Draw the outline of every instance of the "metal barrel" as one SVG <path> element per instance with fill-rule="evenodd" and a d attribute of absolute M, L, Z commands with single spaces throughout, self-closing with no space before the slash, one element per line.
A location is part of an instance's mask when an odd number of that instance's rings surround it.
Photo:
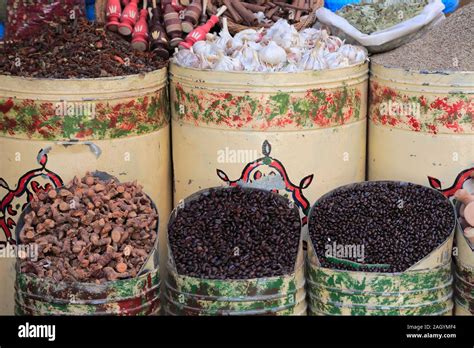
<path fill-rule="evenodd" d="M 91 284 L 56 282 L 48 279 L 41 279 L 37 277 L 17 272 L 15 288 L 15 314 L 41 316 L 58 315 L 62 316 L 71 315 L 91 315 L 95 316 L 104 315 L 119 315 L 128 316 L 151 315 L 159 315 L 161 307 L 160 303 L 160 276 L 159 267 L 154 270 L 135 278 L 104 283 L 99 285 Z"/>
<path fill-rule="evenodd" d="M 175 204 L 202 188 L 226 185 L 234 186 L 240 184 L 249 187 L 273 189 L 295 201 L 306 218 L 312 202 L 324 193 L 341 185 L 365 179 L 367 94 L 368 86 L 368 65 L 364 63 L 351 67 L 321 71 L 309 71 L 298 73 L 260 73 L 211 71 L 180 67 L 172 63 L 170 67 L 170 76 L 174 170 Z M 307 156 L 309 150 L 318 152 L 316 156 Z"/>
<path fill-rule="evenodd" d="M 107 282 L 102 284 L 58 281 L 47 278 L 40 278 L 35 275 L 26 274 L 21 272 L 19 259 L 16 264 L 15 301 L 15 315 L 21 315 L 47 316 L 52 315 L 91 315 L 95 316 L 106 315 L 136 316 L 143 315 L 159 315 L 161 311 L 161 283 L 159 263 L 159 242 L 157 237 L 154 246 L 137 277 Z M 19 236 L 24 224 L 24 217 L 32 210 L 29 204 L 24 209 L 18 220 L 15 232 L 16 238 L 19 242 Z M 92 174 L 102 180 L 119 180 L 106 172 L 96 172 Z M 159 217 L 156 229 L 157 233 L 160 228 Z M 157 212 L 157 207 L 151 199 L 153 208 Z"/>
<path fill-rule="evenodd" d="M 452 196 L 456 190 L 463 187 L 469 181 L 468 174 L 474 171 L 474 115 L 472 111 L 474 104 L 474 72 L 446 72 L 432 73 L 424 71 L 408 71 L 372 63 L 371 68 L 369 113 L 369 155 L 368 162 L 369 180 L 400 180 L 433 187 L 439 190 L 448 197 Z"/>
<path fill-rule="evenodd" d="M 165 313 L 169 315 L 190 316 L 212 316 L 216 315 L 225 316 L 262 315 L 306 315 L 305 269 L 303 251 L 303 244 L 301 239 L 299 250 L 295 264 L 295 271 L 290 274 L 272 277 L 251 279 L 206 279 L 186 276 L 178 274 L 174 262 L 171 248 L 169 248 L 168 274 L 165 285 L 164 308 Z M 208 188 L 192 195 L 184 201 L 184 205 L 193 200 L 198 199 L 201 195 L 210 193 Z M 173 222 L 179 211 L 179 206 L 171 215 L 169 226 Z M 288 199 L 278 196 L 283 201 L 289 205 Z M 244 188 L 244 190 L 255 190 L 257 189 Z M 230 188 L 218 188 L 224 190 Z"/>
<path fill-rule="evenodd" d="M 465 238 L 461 224 L 458 222 L 456 234 L 456 243 L 457 251 L 455 259 L 455 266 L 454 270 L 455 276 L 455 283 L 454 287 L 455 293 L 455 302 L 456 306 L 455 310 L 455 314 L 461 316 L 470 316 L 474 315 L 474 253 L 467 239 Z M 458 210 L 460 207 L 460 203 L 457 204 Z"/>
<path fill-rule="evenodd" d="M 321 267 L 312 242 L 308 242 L 307 265 L 308 303 L 310 315 L 362 315 L 369 316 L 392 315 L 396 316 L 409 315 L 452 315 L 454 305 L 453 300 L 452 250 L 454 239 L 454 225 L 453 232 L 447 240 L 423 259 L 404 272 L 396 273 L 384 273 L 338 270 Z M 321 200 L 338 191 L 335 190 L 322 197 Z M 352 184 L 355 185 L 370 185 L 370 183 Z M 317 201 L 312 209 L 316 209 L 318 205 Z"/>
<path fill-rule="evenodd" d="M 0 172 L 0 201 L 4 209 L 0 215 L 0 219 L 17 221 L 22 209 L 29 201 L 29 194 L 47 186 L 58 187 L 87 172 L 104 171 L 124 181 L 138 181 L 157 205 L 160 216 L 168 216 L 171 210 L 171 180 L 169 95 L 167 85 L 167 68 L 152 72 L 138 75 L 91 79 L 42 79 L 5 76 L 0 76 L 0 155 L 3 163 L 8 163 Z M 13 259 L 1 258 L 0 263 L 0 313 L 13 314 L 15 269 Z M 0 247 L 14 239 L 13 225 L 1 223 L 0 232 Z M 160 239 L 166 233 L 166 226 L 161 226 Z M 165 250 L 161 250 L 163 265 L 166 261 Z M 164 247 L 166 243 L 164 239 L 160 245 Z"/>

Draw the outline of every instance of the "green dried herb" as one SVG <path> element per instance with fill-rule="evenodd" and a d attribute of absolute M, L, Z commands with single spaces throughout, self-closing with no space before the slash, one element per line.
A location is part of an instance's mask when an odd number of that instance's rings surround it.
<path fill-rule="evenodd" d="M 421 13 L 424 8 L 428 3 L 428 0 L 384 0 L 380 1 L 364 1 L 358 4 L 353 4 L 347 5 L 335 13 L 347 20 L 353 26 L 363 33 L 369 34 L 389 28 L 414 17 Z"/>

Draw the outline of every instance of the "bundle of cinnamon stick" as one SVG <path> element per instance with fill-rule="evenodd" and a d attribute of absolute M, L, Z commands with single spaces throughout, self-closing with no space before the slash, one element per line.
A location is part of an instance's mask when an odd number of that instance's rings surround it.
<path fill-rule="evenodd" d="M 229 22 L 240 26 L 255 27 L 270 27 L 277 21 L 282 18 L 287 20 L 292 24 L 296 24 L 302 22 L 306 22 L 316 9 L 324 5 L 324 0 L 278 0 L 274 1 L 266 0 L 211 0 L 209 6 L 209 10 L 211 14 L 218 8 L 223 5 L 227 6 L 228 10 L 225 15 L 228 17 Z"/>

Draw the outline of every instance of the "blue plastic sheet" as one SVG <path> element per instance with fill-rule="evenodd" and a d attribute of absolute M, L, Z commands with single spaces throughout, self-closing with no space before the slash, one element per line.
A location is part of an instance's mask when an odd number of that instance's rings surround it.
<path fill-rule="evenodd" d="M 324 6 L 334 12 L 335 12 L 346 5 L 351 4 L 358 3 L 361 1 L 359 0 L 325 0 L 325 4 Z"/>
<path fill-rule="evenodd" d="M 459 4 L 459 0 L 442 0 L 446 8 L 445 9 L 443 12 L 446 13 L 451 13 L 455 11 L 458 8 Z"/>
<path fill-rule="evenodd" d="M 334 12 L 338 10 L 348 4 L 351 4 L 358 3 L 362 0 L 326 0 L 325 3 L 325 7 L 329 9 Z M 459 4 L 459 0 L 442 0 L 446 8 L 445 7 L 444 13 L 449 13 L 453 12 L 458 8 Z"/>

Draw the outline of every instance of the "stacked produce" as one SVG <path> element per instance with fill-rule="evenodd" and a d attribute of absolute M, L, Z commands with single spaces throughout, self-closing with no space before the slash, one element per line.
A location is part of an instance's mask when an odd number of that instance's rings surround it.
<path fill-rule="evenodd" d="M 322 6 L 322 1 L 314 0 L 307 0 L 273 1 L 263 0 L 257 1 L 227 0 L 212 0 L 209 8 L 212 13 L 217 6 L 228 6 L 228 11 L 225 16 L 234 23 L 249 26 L 260 26 L 269 27 L 279 20 L 284 19 L 288 20 L 291 24 L 307 21 L 317 7 Z"/>
<path fill-rule="evenodd" d="M 69 23 L 63 25 L 55 23 L 45 24 L 39 32 L 35 35 L 23 40 L 6 43 L 4 49 L 4 54 L 0 55 L 0 75 L 9 75 L 42 78 L 55 78 L 59 79 L 78 78 L 94 78 L 129 75 L 154 71 L 167 66 L 167 61 L 157 57 L 149 52 L 140 52 L 131 50 L 128 42 L 117 34 L 106 31 L 101 25 L 91 23 L 84 19 Z"/>
<path fill-rule="evenodd" d="M 416 16 L 422 12 L 424 8 L 428 3 L 428 0 L 414 1 L 402 1 L 384 0 L 386 1 L 366 2 L 362 2 L 355 4 L 350 4 L 337 11 L 336 14 L 344 18 L 362 33 L 369 34 L 387 29 Z"/>
<path fill-rule="evenodd" d="M 294 273 L 300 241 L 301 225 L 298 210 L 289 206 L 288 201 L 277 195 L 265 191 L 237 188 L 221 190 L 211 190 L 208 194 L 202 195 L 178 210 L 176 216 L 169 226 L 169 241 L 175 265 L 179 274 L 197 278 L 214 279 L 249 279 L 278 276 Z"/>
<path fill-rule="evenodd" d="M 459 210 L 461 226 L 464 232 L 465 237 L 469 240 L 473 249 L 474 249 L 474 194 L 470 194 L 467 190 L 461 189 L 456 192 L 455 197 L 461 204 L 460 210 Z M 474 178 L 474 174 L 471 174 L 472 178 Z"/>
<path fill-rule="evenodd" d="M 224 19 L 224 27 L 218 35 L 208 34 L 206 40 L 196 42 L 190 50 L 180 50 L 175 55 L 174 60 L 179 66 L 220 71 L 288 72 L 298 72 L 306 70 L 317 70 L 341 68 L 361 63 L 367 59 L 367 53 L 364 48 L 346 44 L 336 36 L 330 36 L 327 31 L 310 28 L 299 32 L 285 20 L 280 20 L 268 30 L 259 30 L 249 29 L 239 32 L 235 36 L 231 35 Z"/>
<path fill-rule="evenodd" d="M 406 69 L 420 71 L 442 72 L 449 71 L 474 71 L 474 60 L 471 55 L 474 50 L 474 13 L 474 3 L 470 3 L 460 9 L 450 16 L 441 24 L 434 28 L 421 38 L 411 42 L 395 50 L 379 55 L 373 56 L 373 62 L 389 67 Z"/>
<path fill-rule="evenodd" d="M 428 255 L 443 243 L 453 232 L 455 221 L 452 204 L 437 191 L 413 184 L 401 184 L 393 182 L 372 182 L 367 184 L 350 186 L 339 189 L 321 199 L 314 208 L 310 218 L 309 233 L 322 267 L 336 269 L 391 273 L 405 271 Z M 363 246 L 363 263 L 355 256 L 346 258 L 346 262 L 339 262 L 326 254 L 327 246 L 335 244 L 345 246 Z"/>
<path fill-rule="evenodd" d="M 29 259 L 20 260 L 21 272 L 59 281 L 93 283 L 102 283 L 119 279 L 125 279 L 137 276 L 153 248 L 157 237 L 158 215 L 150 199 L 136 183 L 119 183 L 114 180 L 103 180 L 88 174 L 81 179 L 75 178 L 70 184 L 59 189 L 40 192 L 31 203 L 31 211 L 27 212 L 24 218 L 24 225 L 19 235 L 20 243 L 32 246 L 37 245 L 39 254 L 37 260 Z"/>

